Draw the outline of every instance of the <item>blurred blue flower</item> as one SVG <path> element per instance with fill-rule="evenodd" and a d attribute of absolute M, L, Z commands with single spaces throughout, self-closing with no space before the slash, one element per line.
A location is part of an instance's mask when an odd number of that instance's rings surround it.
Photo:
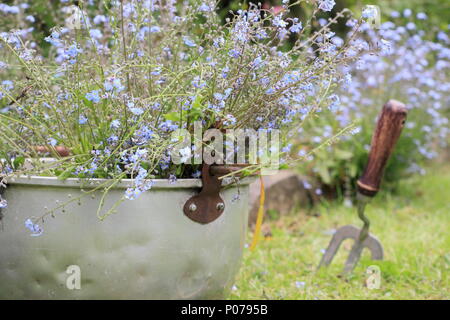
<path fill-rule="evenodd" d="M 87 123 L 88 121 L 88 120 L 84 115 L 80 115 L 79 118 L 79 124 L 82 125 Z"/>
<path fill-rule="evenodd" d="M 93 90 L 85 95 L 86 99 L 94 103 L 99 103 L 101 99 L 99 95 L 99 90 Z"/>
<path fill-rule="evenodd" d="M 120 127 L 121 123 L 119 120 L 115 119 L 116 120 L 111 121 L 110 127 L 113 129 L 118 129 Z"/>
<path fill-rule="evenodd" d="M 0 196 L 0 209 L 8 207 L 7 206 L 7 202 L 4 198 L 3 200 Z"/>
<path fill-rule="evenodd" d="M 319 0 L 319 4 L 318 8 L 322 10 L 323 11 L 327 12 L 332 10 L 335 5 L 336 4 L 334 0 Z"/>
<path fill-rule="evenodd" d="M 189 38 L 190 37 L 184 36 L 183 39 L 185 45 L 189 47 L 196 47 L 196 43 Z"/>
<path fill-rule="evenodd" d="M 131 113 L 135 114 L 133 115 L 139 116 L 143 114 L 144 112 L 144 110 L 142 108 L 136 107 L 134 102 L 129 102 L 128 101 L 127 106 Z"/>
<path fill-rule="evenodd" d="M 29 229 L 32 233 L 31 236 L 38 236 L 42 235 L 43 231 L 43 230 L 38 224 L 32 223 L 34 222 L 30 219 L 27 219 L 25 222 L 25 227 Z"/>
<path fill-rule="evenodd" d="M 294 33 L 298 33 L 302 30 L 303 26 L 302 28 L 302 22 L 298 22 L 300 23 L 296 23 L 292 25 L 289 29 L 290 32 Z"/>

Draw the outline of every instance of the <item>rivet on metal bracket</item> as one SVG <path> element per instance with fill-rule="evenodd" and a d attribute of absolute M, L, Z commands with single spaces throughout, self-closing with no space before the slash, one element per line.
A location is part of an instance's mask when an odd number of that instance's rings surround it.
<path fill-rule="evenodd" d="M 225 204 L 220 196 L 221 182 L 217 176 L 212 176 L 210 173 L 210 166 L 206 164 L 203 164 L 202 171 L 202 181 L 203 185 L 200 193 L 190 198 L 185 204 L 183 208 L 184 214 L 192 220 L 202 224 L 208 224 L 219 218 L 225 209 Z"/>

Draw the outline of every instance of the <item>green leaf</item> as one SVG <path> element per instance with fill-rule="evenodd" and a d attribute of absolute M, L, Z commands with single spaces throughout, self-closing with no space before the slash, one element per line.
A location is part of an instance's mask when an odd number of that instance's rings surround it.
<path fill-rule="evenodd" d="M 203 102 L 203 97 L 199 94 L 197 94 L 195 99 L 191 106 L 191 109 L 189 110 L 188 117 L 193 120 L 197 120 L 198 118 L 202 116 L 204 107 Z"/>
<path fill-rule="evenodd" d="M 348 173 L 351 178 L 355 178 L 357 174 L 358 170 L 358 166 L 357 163 L 353 162 L 349 162 L 348 165 Z"/>
<path fill-rule="evenodd" d="M 60 180 L 64 180 L 68 178 L 73 175 L 72 173 L 76 166 L 70 166 L 56 177 Z"/>
<path fill-rule="evenodd" d="M 331 182 L 331 177 L 329 173 L 328 168 L 325 166 L 319 166 L 318 168 L 318 172 L 320 176 L 322 181 L 326 184 L 330 184 Z"/>
<path fill-rule="evenodd" d="M 177 112 L 172 112 L 164 114 L 164 117 L 166 120 L 170 120 L 176 122 L 180 121 L 180 114 Z"/>
<path fill-rule="evenodd" d="M 23 165 L 25 161 L 25 157 L 21 156 L 19 156 L 15 158 L 13 162 L 13 165 L 15 169 L 18 169 Z"/>
<path fill-rule="evenodd" d="M 336 158 L 340 159 L 341 160 L 348 160 L 352 158 L 353 157 L 353 153 L 351 151 L 347 151 L 339 149 L 335 149 L 335 154 Z"/>

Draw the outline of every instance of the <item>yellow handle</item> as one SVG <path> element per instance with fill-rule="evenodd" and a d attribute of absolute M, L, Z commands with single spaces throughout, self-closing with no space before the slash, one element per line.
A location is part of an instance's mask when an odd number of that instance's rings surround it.
<path fill-rule="evenodd" d="M 252 252 L 254 250 L 259 240 L 260 236 L 263 219 L 264 212 L 265 192 L 263 179 L 261 174 L 260 176 L 260 200 L 259 207 L 255 229 L 253 239 L 251 244 L 250 249 Z"/>

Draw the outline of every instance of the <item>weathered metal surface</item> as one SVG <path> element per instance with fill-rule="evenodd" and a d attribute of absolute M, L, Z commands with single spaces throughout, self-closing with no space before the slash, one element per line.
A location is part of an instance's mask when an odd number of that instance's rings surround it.
<path fill-rule="evenodd" d="M 101 195 L 100 190 L 93 198 L 89 195 L 64 207 L 64 212 L 57 211 L 54 218 L 47 217 L 43 225 L 44 233 L 38 237 L 31 237 L 23 222 L 31 216 L 37 217 L 44 213 L 46 207 L 50 209 L 77 197 L 82 194 L 79 181 L 72 179 L 63 182 L 53 178 L 22 178 L 10 183 L 3 196 L 8 200 L 8 207 L 3 210 L 3 229 L 0 233 L 0 299 L 203 299 L 224 297 L 232 285 L 240 264 L 246 231 L 248 208 L 248 181 L 244 180 L 239 184 L 240 200 L 232 201 L 237 192 L 237 188 L 229 188 L 221 191 L 221 196 L 226 204 L 225 212 L 214 222 L 204 225 L 192 221 L 183 214 L 183 205 L 189 198 L 198 193 L 201 181 L 197 179 L 180 180 L 175 184 L 157 180 L 152 189 L 133 201 L 127 200 L 118 206 L 116 213 L 101 221 L 97 219 L 96 212 Z M 111 207 L 123 194 L 130 181 L 123 181 L 110 191 L 105 202 L 105 208 Z M 68 267 L 73 265 L 80 267 L 81 289 L 68 289 L 67 282 L 73 274 L 67 274 Z M 100 184 L 102 180 L 95 180 L 93 186 Z M 88 191 L 91 186 L 83 186 Z"/>

